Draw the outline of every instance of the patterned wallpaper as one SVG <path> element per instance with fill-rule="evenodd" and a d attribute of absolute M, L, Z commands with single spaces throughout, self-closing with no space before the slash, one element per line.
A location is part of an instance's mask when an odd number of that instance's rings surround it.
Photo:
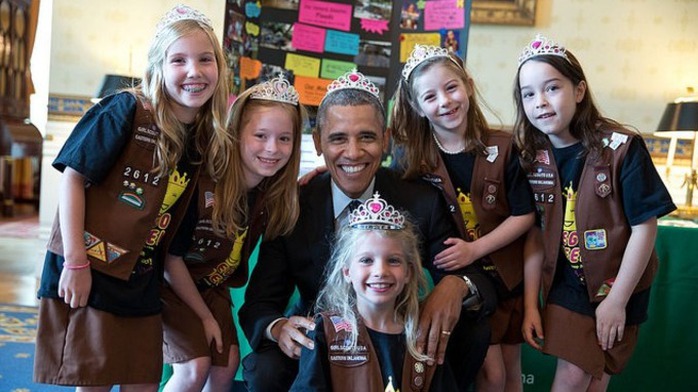
<path fill-rule="evenodd" d="M 632 124 L 645 133 L 654 131 L 666 103 L 684 94 L 687 86 L 698 87 L 698 0 L 538 0 L 535 26 L 472 25 L 467 63 L 486 101 L 505 126 L 513 122 L 512 84 L 519 50 L 539 31 L 569 47 L 581 61 L 590 83 L 591 90 L 604 113 L 622 122 Z M 50 93 L 80 96 L 90 96 L 95 93 L 104 73 L 125 73 L 140 74 L 144 68 L 147 49 L 157 21 L 166 11 L 182 0 L 160 0 L 154 1 L 132 0 L 109 1 L 75 0 L 53 0 L 53 14 Z M 222 32 L 225 0 L 198 0 L 192 3 L 211 18 L 217 31 Z M 497 121 L 493 114 L 490 120 Z"/>

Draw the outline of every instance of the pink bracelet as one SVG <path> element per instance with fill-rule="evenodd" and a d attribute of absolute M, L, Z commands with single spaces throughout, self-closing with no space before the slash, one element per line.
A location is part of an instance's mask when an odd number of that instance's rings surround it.
<path fill-rule="evenodd" d="M 71 270 L 79 270 L 84 269 L 90 267 L 90 262 L 89 260 L 84 264 L 78 265 L 70 264 L 66 262 L 63 263 L 63 267 L 66 269 Z"/>

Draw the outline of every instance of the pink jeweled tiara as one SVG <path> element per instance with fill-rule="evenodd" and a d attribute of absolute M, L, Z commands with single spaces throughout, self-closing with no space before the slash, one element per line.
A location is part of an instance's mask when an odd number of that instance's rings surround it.
<path fill-rule="evenodd" d="M 523 49 L 518 59 L 518 65 L 519 67 L 527 60 L 534 57 L 544 55 L 551 55 L 561 57 L 569 61 L 565 47 L 551 40 L 539 33 L 538 33 L 534 39 Z"/>
<path fill-rule="evenodd" d="M 408 80 L 413 70 L 423 62 L 431 58 L 440 57 L 444 57 L 449 59 L 461 67 L 451 56 L 448 49 L 430 45 L 416 44 L 402 69 L 402 75 L 405 80 Z"/>
<path fill-rule="evenodd" d="M 299 101 L 299 95 L 295 88 L 285 79 L 283 74 L 280 74 L 279 76 L 258 84 L 252 87 L 252 91 L 250 95 L 250 99 L 266 100 L 286 103 L 297 106 Z"/>
<path fill-rule="evenodd" d="M 327 95 L 335 91 L 346 89 L 356 89 L 365 91 L 376 97 L 380 102 L 379 90 L 369 79 L 355 69 L 344 74 L 330 83 L 327 88 Z"/>
<path fill-rule="evenodd" d="M 400 230 L 404 228 L 405 216 L 396 210 L 390 205 L 376 192 L 373 197 L 368 199 L 354 210 L 350 212 L 348 221 L 351 228 L 369 230 Z"/>
<path fill-rule="evenodd" d="M 213 29 L 211 20 L 201 12 L 183 4 L 178 4 L 165 14 L 156 27 L 155 37 L 159 36 L 164 28 L 174 22 L 181 20 L 186 20 L 188 19 L 197 21 L 202 27 L 206 27 L 212 30 Z"/>

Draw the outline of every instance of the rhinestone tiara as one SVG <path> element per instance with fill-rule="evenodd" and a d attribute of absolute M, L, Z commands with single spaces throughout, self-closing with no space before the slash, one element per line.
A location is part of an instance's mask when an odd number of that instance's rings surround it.
<path fill-rule="evenodd" d="M 400 230 L 404 228 L 405 216 L 396 210 L 383 199 L 382 199 L 377 191 L 373 197 L 368 199 L 354 210 L 349 213 L 349 226 L 354 229 L 375 230 Z"/>
<path fill-rule="evenodd" d="M 551 40 L 539 33 L 535 37 L 522 51 L 518 59 L 518 65 L 519 67 L 526 61 L 531 58 L 543 55 L 551 55 L 561 57 L 569 61 L 567 56 L 565 47 Z"/>
<path fill-rule="evenodd" d="M 173 23 L 180 20 L 188 20 L 188 19 L 197 21 L 201 25 L 213 30 L 212 23 L 210 19 L 201 12 L 183 4 L 178 4 L 165 14 L 156 27 L 155 37 L 159 36 L 162 32 L 164 28 Z"/>
<path fill-rule="evenodd" d="M 379 90 L 369 79 L 355 69 L 351 70 L 330 83 L 327 88 L 327 95 L 335 91 L 346 89 L 356 89 L 365 91 L 376 97 L 380 102 Z"/>
<path fill-rule="evenodd" d="M 297 106 L 299 101 L 299 95 L 295 88 L 285 78 L 283 74 L 280 74 L 279 76 L 258 84 L 252 87 L 252 91 L 250 95 L 250 99 L 265 100 L 291 104 L 292 105 Z"/>
<path fill-rule="evenodd" d="M 462 66 L 456 62 L 450 54 L 451 53 L 448 49 L 436 46 L 428 45 L 416 44 L 402 69 L 402 75 L 405 80 L 408 80 L 413 70 L 423 62 L 431 58 L 442 57 L 448 58 L 460 67 Z"/>

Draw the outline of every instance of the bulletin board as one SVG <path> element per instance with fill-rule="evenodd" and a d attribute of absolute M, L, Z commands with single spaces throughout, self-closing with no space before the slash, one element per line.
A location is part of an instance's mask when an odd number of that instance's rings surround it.
<path fill-rule="evenodd" d="M 472 0 L 399 0 L 331 1 L 309 0 L 227 0 L 223 45 L 228 57 L 232 94 L 236 95 L 252 85 L 269 79 L 283 73 L 294 85 L 299 92 L 301 103 L 312 108 L 320 103 L 330 82 L 355 67 L 379 87 L 384 103 L 391 98 L 401 75 L 402 65 L 416 43 L 435 45 L 450 48 L 465 60 L 467 48 Z"/>

